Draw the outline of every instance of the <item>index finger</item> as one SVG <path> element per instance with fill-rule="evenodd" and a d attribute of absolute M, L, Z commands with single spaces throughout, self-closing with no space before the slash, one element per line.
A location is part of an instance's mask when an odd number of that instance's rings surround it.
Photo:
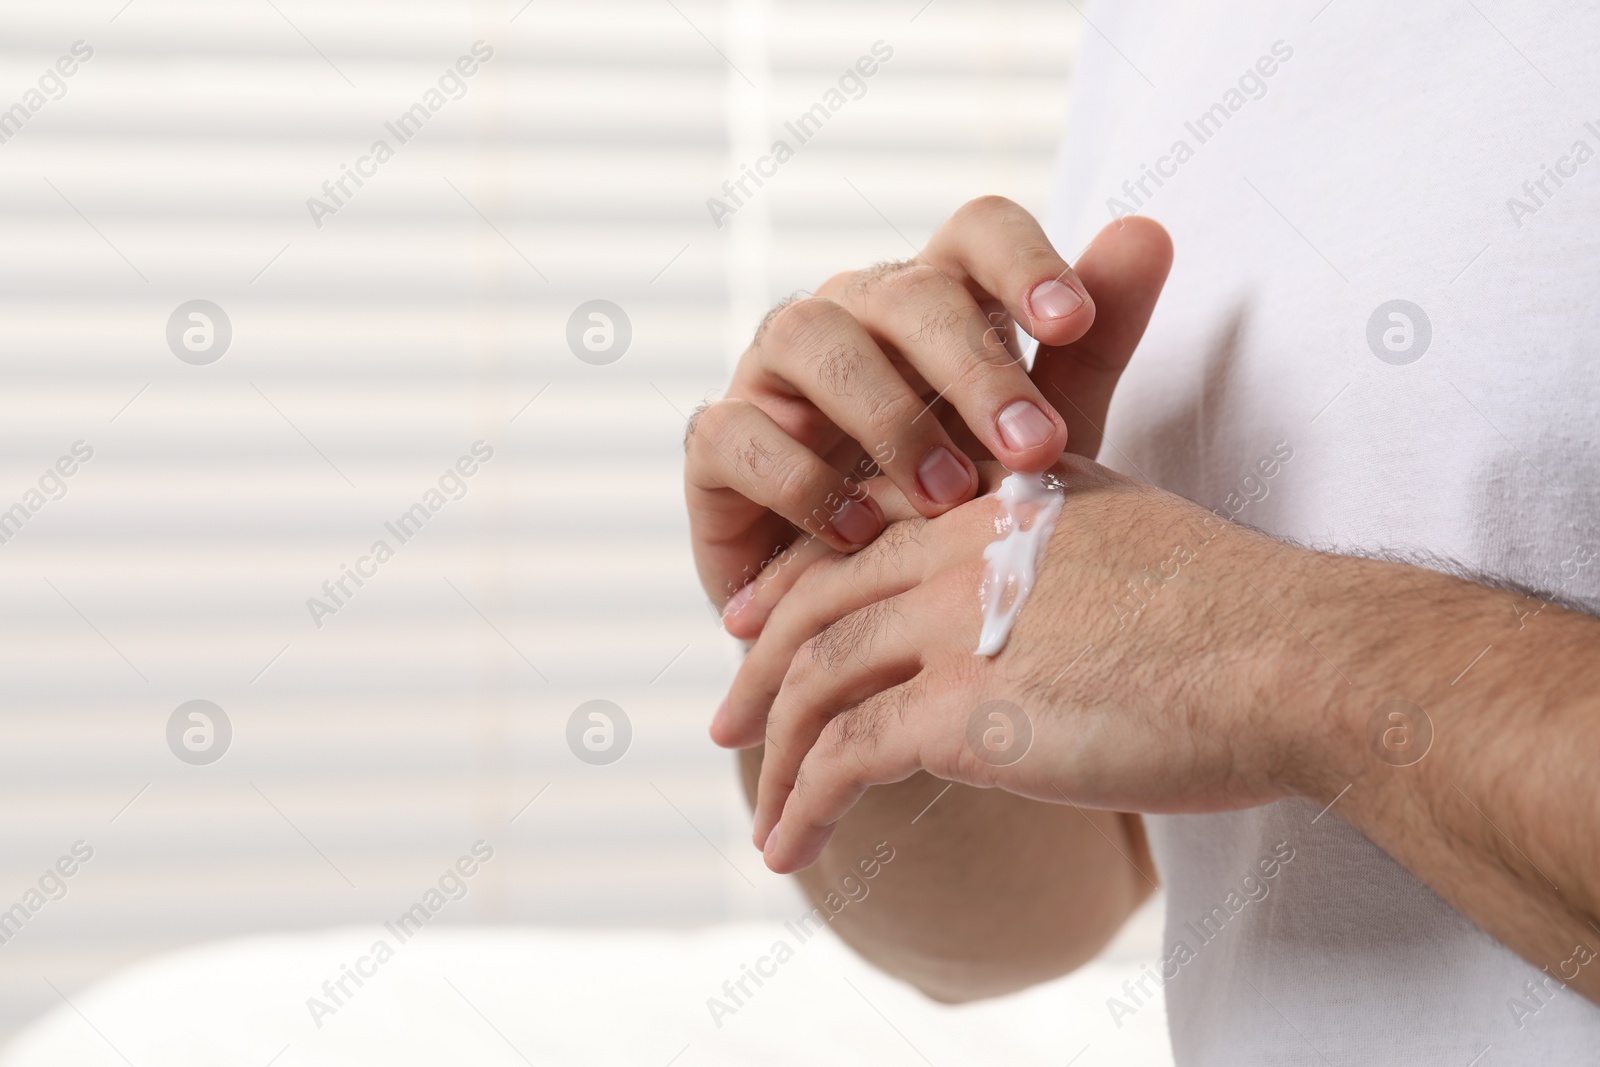
<path fill-rule="evenodd" d="M 1000 196 L 983 196 L 968 202 L 938 229 L 923 252 L 927 261 L 946 275 L 1001 302 L 1012 319 L 1043 344 L 1062 345 L 1075 341 L 1088 331 L 1095 318 L 1095 304 L 1082 280 L 1055 248 L 1033 215 L 1017 204 Z"/>
<path fill-rule="evenodd" d="M 987 451 L 1015 470 L 1042 471 L 1059 457 L 1067 442 L 1067 425 L 994 329 L 982 307 L 967 288 L 925 260 L 885 263 L 868 270 L 832 278 L 819 290 L 846 308 L 886 352 L 893 352 L 935 395 L 925 412 L 938 400 L 948 400 Z"/>
<path fill-rule="evenodd" d="M 753 640 L 761 634 L 774 608 L 815 560 L 833 555 L 828 546 L 812 541 L 791 552 L 779 553 L 766 563 L 755 577 L 733 595 L 724 609 L 723 624 L 729 634 L 740 639 Z M 876 502 L 887 525 L 921 516 L 899 487 L 887 478 L 880 476 L 860 482 L 869 497 Z M 992 482 L 992 463 L 978 464 L 980 485 Z"/>

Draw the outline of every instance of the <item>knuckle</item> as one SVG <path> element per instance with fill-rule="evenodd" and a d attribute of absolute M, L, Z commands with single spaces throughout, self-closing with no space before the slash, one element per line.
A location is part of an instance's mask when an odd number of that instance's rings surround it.
<path fill-rule="evenodd" d="M 956 211 L 952 218 L 959 221 L 981 223 L 998 221 L 1025 211 L 1017 203 L 1005 197 L 994 194 L 985 194 L 969 200 Z"/>
<path fill-rule="evenodd" d="M 993 371 L 993 365 L 986 356 L 974 354 L 972 358 L 962 360 L 957 366 L 953 375 L 953 384 L 955 389 L 965 391 L 973 389 L 985 375 Z"/>
<path fill-rule="evenodd" d="M 869 662 L 874 648 L 895 609 L 886 601 L 875 601 L 829 625 L 808 642 L 810 659 L 824 669 L 833 669 L 852 655 L 864 663 Z"/>
<path fill-rule="evenodd" d="M 773 324 L 785 311 L 790 306 L 804 297 L 798 292 L 780 300 L 771 308 L 764 315 L 753 336 L 752 343 L 753 347 L 759 348 Z"/>
<path fill-rule="evenodd" d="M 836 396 L 847 396 L 853 391 L 853 384 L 866 362 L 866 358 L 858 345 L 850 342 L 836 342 L 812 357 L 813 369 L 821 385 Z"/>
<path fill-rule="evenodd" d="M 890 291 L 902 299 L 924 298 L 932 291 L 943 295 L 953 283 L 938 269 L 924 262 L 916 261 L 902 265 L 882 280 Z"/>
<path fill-rule="evenodd" d="M 980 389 L 983 380 L 999 373 L 1013 372 L 1026 376 L 1016 358 L 1006 349 L 998 345 L 982 345 L 965 349 L 954 359 L 952 377 L 956 386 L 963 390 Z M 1024 384 L 1019 380 L 1017 384 Z"/>
<path fill-rule="evenodd" d="M 812 463 L 801 460 L 781 465 L 781 469 L 769 468 L 765 476 L 775 477 L 774 500 L 777 510 L 788 516 L 799 515 L 810 511 L 817 492 L 816 487 L 822 476 Z"/>
<path fill-rule="evenodd" d="M 840 663 L 847 648 L 836 629 L 836 623 L 824 628 L 802 644 L 791 667 L 791 674 L 819 670 L 831 670 Z"/>
<path fill-rule="evenodd" d="M 738 460 L 756 479 L 765 479 L 773 470 L 777 460 L 777 452 L 753 435 L 746 442 L 733 450 Z"/>
<path fill-rule="evenodd" d="M 907 338 L 912 341 L 947 346 L 963 332 L 965 317 L 961 309 L 950 301 L 940 300 L 930 306 L 926 306 L 920 314 L 917 326 Z M 958 342 L 954 347 L 965 351 L 966 345 Z"/>
<path fill-rule="evenodd" d="M 1070 272 L 1070 267 L 1052 246 L 1027 241 L 1015 247 L 1012 254 L 1015 265 L 1024 272 L 1065 276 Z"/>
<path fill-rule="evenodd" d="M 891 387 L 882 389 L 869 398 L 866 407 L 866 427 L 879 440 L 893 440 L 912 427 L 912 423 L 923 409 L 923 402 L 913 394 L 903 388 L 894 388 L 891 383 Z M 936 424 L 930 419 L 926 428 L 931 429 Z"/>
<path fill-rule="evenodd" d="M 912 547 L 919 544 L 923 528 L 928 520 L 919 517 L 889 524 L 872 544 L 850 558 L 852 566 L 859 572 L 876 567 L 886 567 L 897 573 L 901 571 Z"/>
<path fill-rule="evenodd" d="M 820 295 L 848 292 L 857 281 L 862 272 L 853 270 L 837 272 L 825 280 L 815 291 Z"/>
<path fill-rule="evenodd" d="M 686 422 L 683 441 L 683 447 L 686 454 L 691 453 L 691 445 L 695 438 L 700 427 L 703 417 L 712 405 L 708 402 L 700 405 L 693 411 Z"/>
<path fill-rule="evenodd" d="M 1011 325 L 1009 318 L 999 322 L 1000 316 L 987 316 L 977 312 L 969 324 L 967 354 L 975 365 L 992 369 L 1020 364 L 1019 358 L 1007 347 L 1007 331 Z"/>
<path fill-rule="evenodd" d="M 871 747 L 882 733 L 887 724 L 881 701 L 869 700 L 846 710 L 833 718 L 823 732 L 827 749 L 836 754 L 844 750 Z"/>
<path fill-rule="evenodd" d="M 966 350 L 976 366 L 987 369 L 1017 366 L 1018 360 L 1005 345 L 1003 339 L 1003 327 L 994 325 L 992 320 L 979 311 L 974 311 L 981 321 L 973 324 L 974 329 L 980 331 L 976 342 Z"/>
<path fill-rule="evenodd" d="M 741 407 L 746 402 L 729 398 L 703 404 L 692 414 L 686 427 L 685 448 L 692 456 L 707 445 L 714 447 L 727 436 L 728 432 L 739 416 Z"/>
<path fill-rule="evenodd" d="M 816 347 L 836 326 L 845 312 L 840 306 L 831 300 L 819 296 L 790 300 L 770 314 L 763 335 L 763 343 L 770 342 L 778 347 L 804 350 Z"/>
<path fill-rule="evenodd" d="M 882 286 L 909 269 L 917 265 L 918 259 L 909 259 L 881 261 L 850 276 L 847 292 L 857 295 L 864 295 Z"/>

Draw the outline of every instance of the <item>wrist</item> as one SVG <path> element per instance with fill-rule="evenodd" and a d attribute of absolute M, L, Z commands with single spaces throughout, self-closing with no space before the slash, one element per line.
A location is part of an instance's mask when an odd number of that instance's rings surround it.
<path fill-rule="evenodd" d="M 1352 666 L 1345 664 L 1343 632 L 1352 622 L 1354 579 L 1347 565 L 1367 562 L 1319 553 L 1263 537 L 1251 539 L 1259 542 L 1244 556 L 1243 595 L 1257 610 L 1246 613 L 1255 629 L 1252 649 L 1240 658 L 1248 670 L 1243 698 L 1253 713 L 1250 725 L 1268 742 L 1272 791 L 1283 797 L 1296 796 L 1326 803 L 1350 781 L 1348 774 L 1360 758 L 1349 723 L 1358 682 Z"/>
<path fill-rule="evenodd" d="M 1283 724 L 1282 786 L 1287 793 L 1327 804 L 1353 783 L 1377 772 L 1416 766 L 1429 751 L 1436 719 L 1457 675 L 1472 658 L 1476 641 L 1498 629 L 1501 595 L 1425 569 L 1358 557 L 1336 555 L 1285 546 L 1272 578 L 1276 593 L 1257 582 L 1282 613 L 1276 620 L 1286 640 L 1278 643 L 1271 690 L 1275 719 Z"/>

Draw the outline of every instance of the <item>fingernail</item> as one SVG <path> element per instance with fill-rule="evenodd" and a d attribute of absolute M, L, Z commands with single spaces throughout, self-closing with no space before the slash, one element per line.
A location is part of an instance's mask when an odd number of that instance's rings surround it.
<path fill-rule="evenodd" d="M 778 827 L 775 825 L 769 833 L 762 847 L 762 852 L 765 855 L 771 847 L 777 834 Z"/>
<path fill-rule="evenodd" d="M 868 543 L 878 533 L 878 521 L 872 511 L 864 505 L 854 500 L 846 500 L 844 504 L 832 517 L 832 524 L 837 533 L 852 544 L 861 545 Z"/>
<path fill-rule="evenodd" d="M 1034 319 L 1039 320 L 1050 320 L 1064 318 L 1078 309 L 1083 303 L 1083 297 L 1076 289 L 1059 280 L 1052 279 L 1044 282 L 1035 287 L 1030 297 L 1030 304 Z"/>
<path fill-rule="evenodd" d="M 951 503 L 963 497 L 971 486 L 971 478 L 967 470 L 949 449 L 941 445 L 930 451 L 918 467 L 918 477 L 924 492 L 929 498 L 941 503 Z"/>
<path fill-rule="evenodd" d="M 1055 425 L 1037 406 L 1027 400 L 1018 400 L 1006 407 L 1000 414 L 998 420 L 999 431 L 1006 445 L 1013 450 L 1025 450 L 1037 447 L 1047 442 L 1055 433 Z"/>
<path fill-rule="evenodd" d="M 714 732 L 718 731 L 724 725 L 728 704 L 728 698 L 725 696 L 716 709 L 712 717 L 711 724 L 711 728 Z"/>
<path fill-rule="evenodd" d="M 724 607 L 721 617 L 724 623 L 744 610 L 753 598 L 755 586 L 755 582 L 753 581 L 747 584 L 731 597 Z"/>

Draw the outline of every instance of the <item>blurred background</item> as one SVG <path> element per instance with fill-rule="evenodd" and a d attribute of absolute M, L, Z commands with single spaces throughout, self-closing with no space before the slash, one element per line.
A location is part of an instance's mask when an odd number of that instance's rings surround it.
<path fill-rule="evenodd" d="M 719 387 L 765 309 L 839 270 L 908 255 L 966 198 L 997 192 L 1042 211 L 1070 96 L 1074 44 L 1088 28 L 1072 4 L 1023 0 L 724 0 L 404 2 L 369 0 L 8 0 L 0 14 L 0 109 L 0 193 L 0 509 L 23 506 L 0 531 L 0 910 L 18 901 L 79 841 L 93 856 L 0 947 L 0 1035 L 52 1010 L 71 1019 L 78 991 L 137 960 L 224 937 L 379 923 L 404 911 L 479 839 L 495 850 L 439 924 L 677 930 L 798 915 L 800 896 L 761 866 L 728 755 L 708 743 L 704 728 L 736 661 L 692 573 L 680 496 L 684 418 Z M 720 225 L 706 202 L 754 161 L 876 44 L 878 72 Z M 575 708 L 610 700 L 626 718 L 621 759 L 585 763 L 567 741 Z M 442 506 L 404 543 L 388 529 L 480 442 L 473 476 L 445 482 Z M 598 352 L 568 342 L 595 300 L 610 301 Z M 1157 925 L 1148 911 L 1118 952 L 1154 956 Z M 360 563 L 380 538 L 395 551 L 382 564 Z M 421 102 L 425 118 L 398 132 L 388 127 Z M 325 592 L 358 562 L 368 577 Z M 78 448 L 71 477 L 46 476 Z M 382 138 L 393 158 L 363 162 Z M 1139 1023 L 1159 1034 L 1158 1004 Z"/>

